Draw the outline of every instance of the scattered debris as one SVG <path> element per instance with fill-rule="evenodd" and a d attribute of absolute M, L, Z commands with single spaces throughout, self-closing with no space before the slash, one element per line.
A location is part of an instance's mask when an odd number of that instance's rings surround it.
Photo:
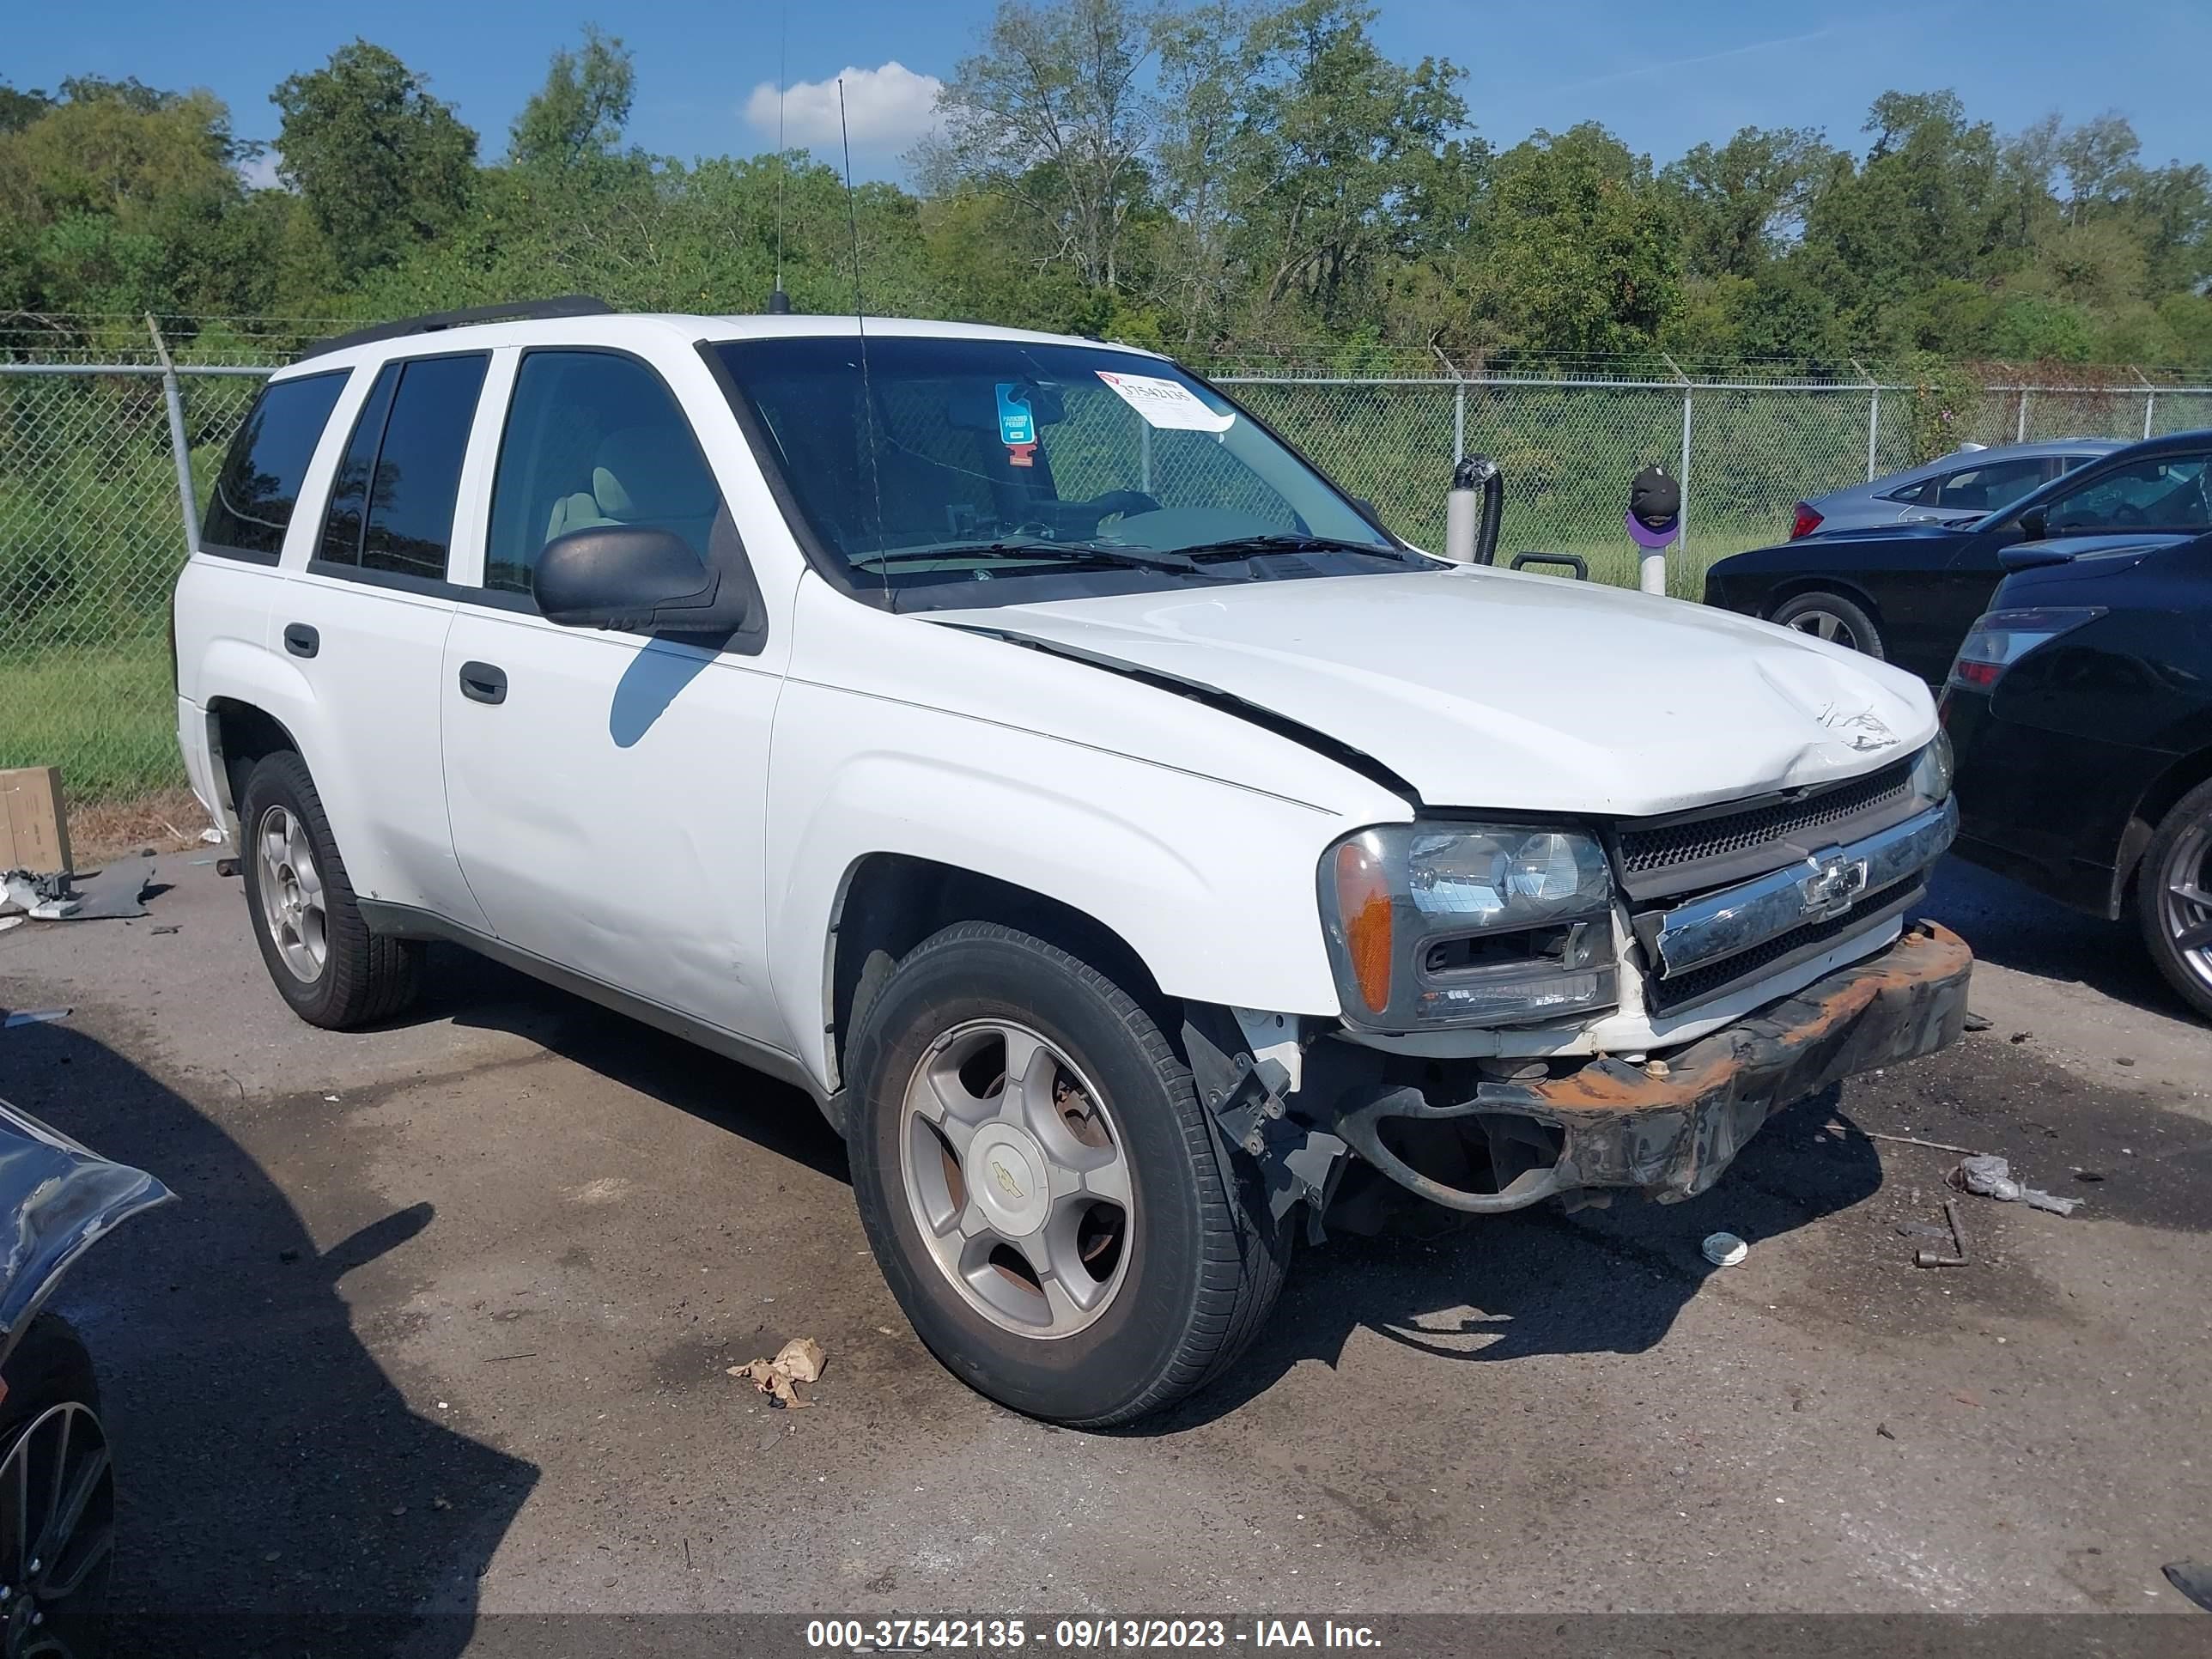
<path fill-rule="evenodd" d="M 811 1403 L 799 1397 L 793 1384 L 815 1382 L 820 1377 L 827 1358 L 823 1350 L 812 1338 L 797 1338 L 787 1342 L 772 1359 L 757 1359 L 746 1364 L 726 1368 L 728 1375 L 750 1380 L 759 1392 L 769 1396 L 773 1406 L 790 1409 L 802 1408 Z"/>
<path fill-rule="evenodd" d="M 2033 1207 L 2063 1216 L 2069 1215 L 2082 1200 L 2057 1196 L 2027 1187 L 2011 1176 L 2008 1162 L 2002 1157 L 1984 1154 L 1964 1158 L 1948 1180 L 1954 1188 L 2004 1201 L 2022 1201 Z"/>
<path fill-rule="evenodd" d="M 2076 1180 L 2087 1183 L 2102 1182 L 2106 1177 L 2101 1171 L 2092 1170 L 2077 1166 L 2071 1169 L 2070 1172 Z"/>
<path fill-rule="evenodd" d="M 117 866 L 76 884 L 70 874 L 35 875 L 25 870 L 10 870 L 0 876 L 0 914 L 22 913 L 38 921 L 132 917 L 145 915 L 144 900 L 162 890 L 150 873 L 134 866 Z"/>
<path fill-rule="evenodd" d="M 2136 1062 L 2132 1057 L 2124 1056 L 2116 1056 L 2114 1063 L 2124 1067 L 2133 1067 Z"/>
<path fill-rule="evenodd" d="M 0 1029 L 9 1029 L 37 1024 L 55 1022 L 66 1018 L 72 1011 L 68 1007 L 51 1009 L 15 1011 L 7 1012 L 4 1022 L 0 1022 Z"/>
<path fill-rule="evenodd" d="M 1924 1238 L 1941 1242 L 1948 1240 L 1956 1243 L 1948 1227 L 1927 1222 L 1913 1221 L 1898 1224 L 1895 1230 L 1899 1236 L 1910 1238 Z"/>
<path fill-rule="evenodd" d="M 2009 1042 L 2015 1045 L 2026 1043 L 2033 1038 L 2032 1031 L 2022 1030 L 2013 1034 L 2008 1038 Z"/>
<path fill-rule="evenodd" d="M 1885 1422 L 1877 1423 L 1875 1430 L 1876 1434 L 1882 1437 L 1894 1442 L 1898 1437 Z"/>
<path fill-rule="evenodd" d="M 164 924 L 156 926 L 150 930 L 151 934 L 157 936 L 178 933 L 180 930 L 179 924 Z"/>
<path fill-rule="evenodd" d="M 21 926 L 28 919 L 22 915 L 9 915 L 0 917 L 0 933 Z"/>
<path fill-rule="evenodd" d="M 1966 1251 L 1954 1201 L 1946 1200 L 1943 1207 L 1953 1248 L 1952 1253 L 1948 1257 L 1927 1249 L 1917 1251 L 1914 1257 L 1915 1266 L 1923 1268 L 1964 1266 L 1967 1264 Z"/>
<path fill-rule="evenodd" d="M 201 843 L 211 845 L 222 845 L 226 839 L 225 832 L 216 827 L 210 826 L 201 832 L 198 838 Z"/>
<path fill-rule="evenodd" d="M 1992 1029 L 1994 1022 L 1986 1017 L 1969 1011 L 1963 1018 L 1962 1029 L 1967 1032 L 1982 1032 Z"/>
<path fill-rule="evenodd" d="M 2167 1564 L 2162 1567 L 2162 1573 L 2178 1590 L 2201 1608 L 2212 1612 L 2212 1565 L 2195 1560 L 2184 1560 Z"/>
<path fill-rule="evenodd" d="M 1870 1139 L 1911 1146 L 1969 1156 L 1976 1155 L 1976 1149 L 1908 1136 L 1890 1134 L 1868 1131 L 1861 1131 Z"/>
<path fill-rule="evenodd" d="M 1729 1267 L 1739 1264 L 1747 1257 L 1748 1246 L 1743 1239 L 1729 1232 L 1716 1232 L 1704 1239 L 1701 1249 L 1706 1259 L 1717 1267 Z"/>

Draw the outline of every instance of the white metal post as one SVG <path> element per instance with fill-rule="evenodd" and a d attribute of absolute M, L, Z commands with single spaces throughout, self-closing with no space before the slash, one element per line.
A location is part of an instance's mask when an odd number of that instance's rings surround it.
<path fill-rule="evenodd" d="M 1152 427 L 1149 421 L 1139 420 L 1141 490 L 1149 495 L 1152 489 L 1152 446 L 1151 436 Z"/>
<path fill-rule="evenodd" d="M 1854 358 L 1850 361 L 1869 383 L 1869 402 L 1866 454 L 1866 481 L 1871 483 L 1876 477 L 1880 386 L 1863 364 Z"/>
<path fill-rule="evenodd" d="M 2155 399 L 2155 391 L 2147 392 L 2142 432 L 2142 438 L 2147 441 L 2153 435 L 2153 424 Z"/>
<path fill-rule="evenodd" d="M 186 553 L 189 556 L 196 544 L 199 524 L 195 487 L 191 473 L 189 440 L 183 413 L 179 384 L 173 364 L 154 316 L 149 313 L 144 317 L 161 365 L 167 418 L 176 475 Z"/>
<path fill-rule="evenodd" d="M 2024 386 L 2020 391 L 2020 401 L 2016 425 L 2016 442 L 2026 442 L 2029 391 Z"/>
<path fill-rule="evenodd" d="M 1452 459 L 1455 464 L 1466 454 L 1466 415 L 1467 411 L 1465 384 L 1462 380 L 1455 386 L 1454 434 Z"/>

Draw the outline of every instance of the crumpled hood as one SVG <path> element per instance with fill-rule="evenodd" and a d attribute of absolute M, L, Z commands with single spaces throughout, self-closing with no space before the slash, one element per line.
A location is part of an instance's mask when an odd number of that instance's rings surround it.
<path fill-rule="evenodd" d="M 1482 568 L 1285 581 L 928 613 L 931 621 L 1011 634 L 1212 687 L 1364 752 L 1411 783 L 1428 806 L 1640 817 L 1861 774 L 1903 757 L 1934 735 L 1934 702 L 1917 678 L 1838 647 L 1729 612 L 1598 585 Z"/>

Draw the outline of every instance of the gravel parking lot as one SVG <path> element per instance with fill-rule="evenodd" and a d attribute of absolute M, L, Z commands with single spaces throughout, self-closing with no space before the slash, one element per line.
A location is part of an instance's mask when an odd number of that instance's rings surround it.
<path fill-rule="evenodd" d="M 2212 1035 L 2184 1019 L 2124 936 L 1948 865 L 1931 908 L 1981 953 L 1974 1005 L 1993 1024 L 1934 1060 L 1856 1081 L 1771 1123 L 1717 1189 L 1683 1206 L 1520 1213 L 1438 1241 L 1342 1241 L 1303 1256 L 1267 1335 L 1228 1380 L 1170 1417 L 1112 1437 L 1055 1431 L 988 1405 L 944 1374 L 909 1334 L 866 1253 L 835 1138 L 799 1094 L 463 954 L 441 951 L 422 1009 L 392 1030 L 338 1036 L 297 1024 L 267 987 L 236 885 L 182 854 L 153 861 L 169 888 L 145 920 L 23 927 L 0 939 L 0 1003 L 73 1008 L 67 1020 L 0 1032 L 0 1093 L 110 1155 L 155 1170 L 181 1197 L 95 1251 L 64 1291 L 100 1362 L 126 1506 L 118 1604 L 128 1611 L 607 1612 L 2063 1611 L 2182 1609 L 2160 1564 L 2212 1553 L 2207 1286 L 2212 1265 Z M 1950 1155 L 1865 1132 L 2001 1152 L 2027 1181 L 2086 1200 L 2072 1218 L 1964 1199 L 1970 1266 L 1917 1271 L 1905 1225 L 1940 1221 Z M 810 1409 L 779 1412 L 725 1370 L 806 1334 L 829 1352 Z M 1697 1246 L 1719 1227 L 1752 1242 L 1742 1266 L 1711 1269 Z"/>

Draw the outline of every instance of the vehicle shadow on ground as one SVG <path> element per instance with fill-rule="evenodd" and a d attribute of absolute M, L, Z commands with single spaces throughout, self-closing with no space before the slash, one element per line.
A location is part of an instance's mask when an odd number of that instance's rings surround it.
<path fill-rule="evenodd" d="M 519 1035 L 581 1066 L 838 1181 L 848 1180 L 844 1144 L 809 1097 L 790 1085 L 456 946 L 433 945 L 420 1001 L 395 1024 L 404 1025 L 443 1019 L 469 1029 L 495 1030 Z"/>
<path fill-rule="evenodd" d="M 15 1103 L 107 1156 L 155 1173 L 178 1200 L 132 1221 L 86 1256 L 64 1283 L 53 1304 L 76 1322 L 93 1352 L 116 1462 L 119 1524 L 113 1593 L 115 1659 L 193 1651 L 457 1656 L 475 1630 L 476 1583 L 539 1476 L 538 1469 L 416 1413 L 355 1332 L 356 1308 L 404 1302 L 409 1242 L 437 1223 L 427 1203 L 395 1211 L 345 1169 L 329 1169 L 315 1188 L 315 1211 L 327 1237 L 357 1215 L 361 1224 L 324 1249 L 261 1163 L 190 1102 L 107 1047 L 64 1023 L 5 1033 L 5 1094 Z"/>
<path fill-rule="evenodd" d="M 1712 1190 L 1685 1203 L 1662 1206 L 1625 1194 L 1611 1208 L 1564 1214 L 1554 1204 L 1486 1218 L 1437 1239 L 1333 1237 L 1324 1249 L 1299 1251 L 1283 1301 L 1251 1350 L 1219 1381 L 1176 1408 L 1126 1431 L 1139 1437 L 1176 1433 L 1231 1414 L 1307 1359 L 1335 1367 L 1351 1335 L 1362 1328 L 1443 1361 L 1495 1364 L 1546 1354 L 1643 1353 L 1659 1343 L 1714 1268 L 1700 1253 L 1701 1240 L 1718 1230 L 1736 1233 L 1753 1247 L 1859 1203 L 1879 1189 L 1884 1175 L 1875 1147 L 1861 1134 L 1826 1135 L 1822 1126 L 1838 1116 L 1839 1091 L 1832 1088 L 1774 1116 Z"/>
<path fill-rule="evenodd" d="M 1930 885 L 1925 912 L 1963 937 L 1979 960 L 2063 984 L 2075 983 L 2142 1010 L 2181 1021 L 2195 1018 L 2152 965 L 2131 914 L 2115 922 L 2069 908 L 2022 885 L 1954 857 L 1940 864 Z"/>

